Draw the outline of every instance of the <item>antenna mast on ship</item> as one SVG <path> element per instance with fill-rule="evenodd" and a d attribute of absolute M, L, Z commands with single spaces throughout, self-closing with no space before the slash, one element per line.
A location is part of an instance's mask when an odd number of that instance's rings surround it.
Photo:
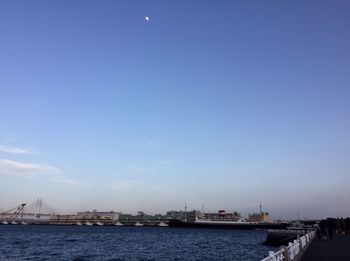
<path fill-rule="evenodd" d="M 263 214 L 262 209 L 261 200 L 259 203 L 260 212 L 261 220 L 263 218 Z"/>
<path fill-rule="evenodd" d="M 187 204 L 185 201 L 185 222 L 187 222 Z"/>

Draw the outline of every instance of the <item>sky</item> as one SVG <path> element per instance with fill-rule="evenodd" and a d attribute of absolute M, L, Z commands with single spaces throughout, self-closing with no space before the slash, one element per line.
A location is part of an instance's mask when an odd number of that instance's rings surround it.
<path fill-rule="evenodd" d="M 246 214 L 259 211 L 259 201 L 272 218 L 313 218 L 350 216 L 350 1 L 218 1 L 152 0 L 148 1 L 76 0 L 48 1 L 0 0 L 0 210 L 4 211 L 22 203 L 31 203 L 39 197 L 59 213 L 73 213 L 84 210 L 117 211 L 136 213 L 139 209 L 152 214 L 173 210 L 184 210 L 185 201 L 188 209 L 195 209 L 215 212 L 220 209 Z"/>

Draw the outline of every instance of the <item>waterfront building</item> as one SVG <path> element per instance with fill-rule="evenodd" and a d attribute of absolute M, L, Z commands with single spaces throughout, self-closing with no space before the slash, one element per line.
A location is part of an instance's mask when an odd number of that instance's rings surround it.
<path fill-rule="evenodd" d="M 197 210 L 187 211 L 177 211 L 171 210 L 173 211 L 168 211 L 166 214 L 167 219 L 180 220 L 184 220 L 192 222 L 196 220 L 201 214 L 201 212 Z"/>
<path fill-rule="evenodd" d="M 167 212 L 166 211 L 166 215 L 168 219 L 173 219 L 180 220 L 184 219 L 184 211 L 176 211 L 172 210 Z"/>
<path fill-rule="evenodd" d="M 52 215 L 49 220 L 50 225 L 51 224 L 67 224 L 65 225 L 72 224 L 70 225 L 79 224 L 87 224 L 85 223 L 97 224 L 97 223 L 105 225 L 111 225 L 118 221 L 120 213 L 112 211 L 106 212 L 99 212 L 95 210 L 93 211 L 78 212 L 77 214 L 63 215 Z"/>
<path fill-rule="evenodd" d="M 88 211 L 82 212 L 78 212 L 77 215 L 82 217 L 86 219 L 109 219 L 115 221 L 117 221 L 119 218 L 120 213 L 112 211 L 106 212 L 99 212 L 95 210 L 91 211 L 93 212 Z"/>
<path fill-rule="evenodd" d="M 157 214 L 155 215 L 151 215 L 147 214 L 142 211 L 138 211 L 138 213 L 137 215 L 125 214 L 120 214 L 119 217 L 119 222 L 121 222 L 123 224 L 133 224 L 137 222 L 142 223 L 154 224 L 156 223 L 163 222 L 167 222 L 168 219 L 166 215 Z"/>

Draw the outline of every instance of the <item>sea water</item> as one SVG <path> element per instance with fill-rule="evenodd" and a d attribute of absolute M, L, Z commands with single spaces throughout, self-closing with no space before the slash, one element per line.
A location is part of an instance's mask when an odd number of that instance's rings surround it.
<path fill-rule="evenodd" d="M 162 227 L 107 227 L 73 226 L 25 225 L 0 225 L 0 260 L 245 260 L 260 260 L 268 255 L 268 251 L 277 249 L 260 244 L 266 239 L 266 231 L 223 230 L 185 229 Z"/>

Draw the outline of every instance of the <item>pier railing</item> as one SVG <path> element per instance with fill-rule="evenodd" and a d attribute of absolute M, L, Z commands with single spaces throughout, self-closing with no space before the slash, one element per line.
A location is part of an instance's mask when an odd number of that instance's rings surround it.
<path fill-rule="evenodd" d="M 312 231 L 297 239 L 292 242 L 289 243 L 287 247 L 283 247 L 282 249 L 276 252 L 270 251 L 269 252 L 269 256 L 261 260 L 262 261 L 292 261 L 297 259 L 301 253 L 301 252 L 305 250 L 311 242 L 315 236 L 315 231 Z"/>
<path fill-rule="evenodd" d="M 265 258 L 262 260 L 260 261 L 282 261 L 284 258 L 284 253 L 283 255 L 284 249 L 282 249 L 276 252 L 270 251 L 269 252 L 269 256 Z"/>

